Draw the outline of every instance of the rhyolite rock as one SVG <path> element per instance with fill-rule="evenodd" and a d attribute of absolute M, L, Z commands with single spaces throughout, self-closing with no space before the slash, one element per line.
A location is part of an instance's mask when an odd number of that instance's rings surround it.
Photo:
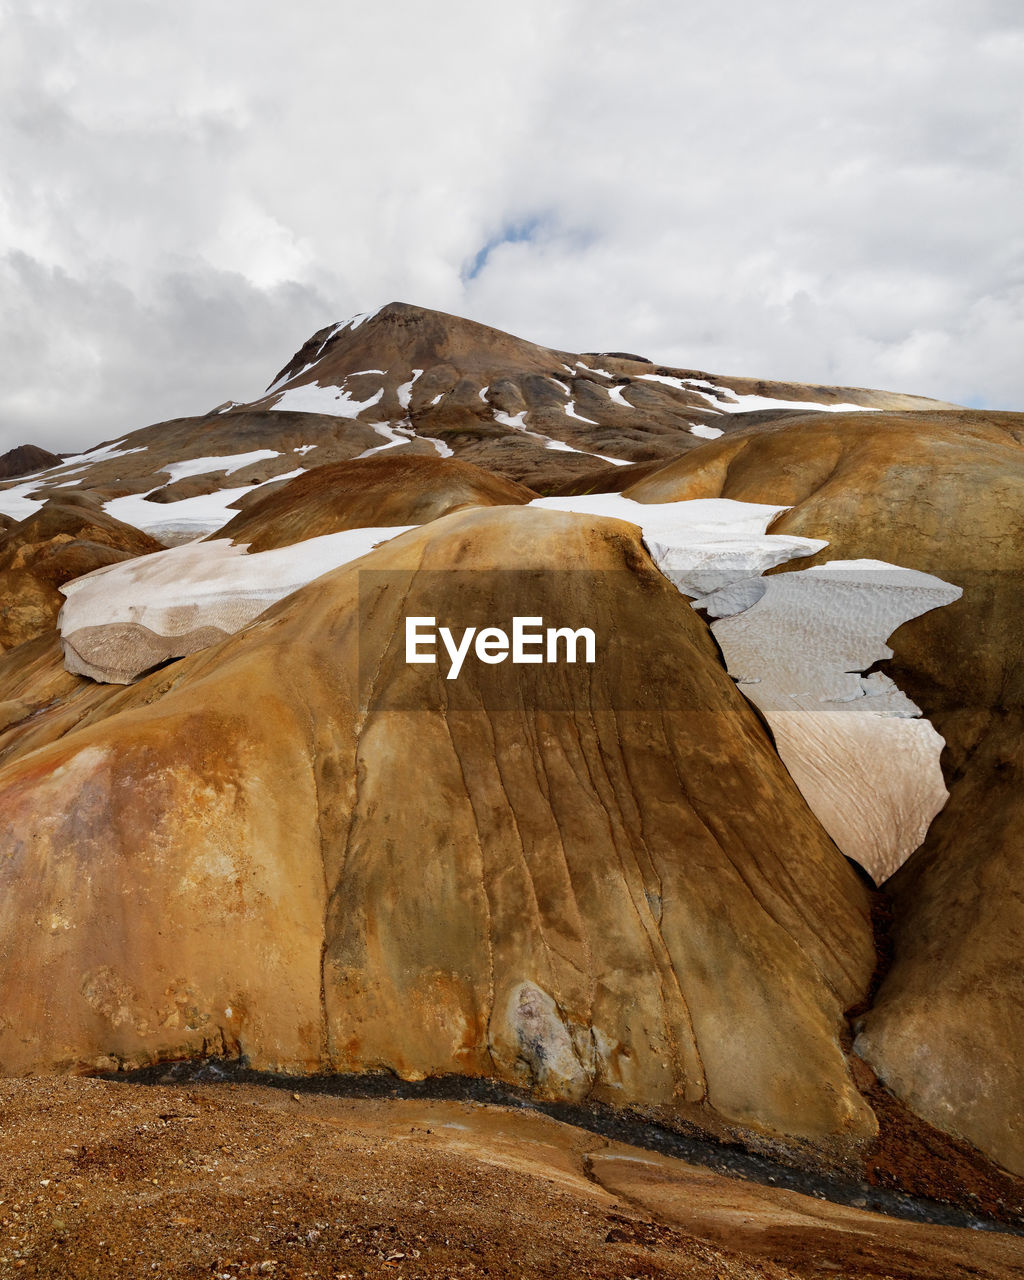
<path fill-rule="evenodd" d="M 893 657 L 884 669 L 926 714 L 947 743 L 942 762 L 950 795 L 921 848 L 891 880 L 893 960 L 872 1006 L 861 1018 L 856 1046 L 890 1088 L 931 1124 L 968 1140 L 1013 1171 L 1024 1172 L 1024 1067 L 1019 1049 L 1024 1031 L 1024 974 L 1019 943 L 1024 933 L 1024 793 L 1021 750 L 1024 697 L 1024 453 L 1024 414 L 966 412 L 793 420 L 709 444 L 703 452 L 662 469 L 626 491 L 641 502 L 715 496 L 792 505 L 772 531 L 830 540 L 827 555 L 882 557 L 962 587 L 961 600 L 906 623 L 892 638 Z"/>
<path fill-rule="evenodd" d="M 394 1071 L 410 1080 L 444 1072 L 495 1078 L 560 1097 L 642 1105 L 665 1118 L 706 1114 L 757 1139 L 797 1140 L 848 1148 L 874 1133 L 875 1119 L 852 1083 L 840 1043 L 845 1009 L 863 999 L 875 960 L 865 887 L 809 812 L 758 720 L 725 672 L 704 624 L 652 563 L 634 526 L 527 507 L 456 512 L 410 532 L 283 600 L 242 633 L 113 694 L 96 686 L 77 721 L 45 708 L 0 766 L 0 1000 L 0 1070 L 11 1072 L 125 1066 L 202 1053 L 244 1054 L 254 1067 L 290 1071 Z M 440 665 L 404 663 L 402 616 L 444 608 L 463 618 L 492 615 L 498 601 L 506 614 L 536 614 L 567 626 L 587 617 L 609 655 L 606 663 L 520 667 L 473 662 L 453 685 Z M 8 685 L 24 692 L 44 678 L 40 670 Z"/>
<path fill-rule="evenodd" d="M 115 565 L 161 549 L 161 544 L 142 532 L 115 519 L 85 499 L 50 499 L 40 510 L 0 534 L 0 649 L 10 648 L 52 632 L 63 600 L 59 589 L 65 583 L 104 566 Z"/>

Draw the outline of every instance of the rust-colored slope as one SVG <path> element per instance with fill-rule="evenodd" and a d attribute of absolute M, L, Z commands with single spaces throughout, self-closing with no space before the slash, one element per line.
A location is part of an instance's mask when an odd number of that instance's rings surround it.
<path fill-rule="evenodd" d="M 320 467 L 292 480 L 248 507 L 213 536 L 247 544 L 252 552 L 287 546 L 318 536 L 355 528 L 423 524 L 465 506 L 524 505 L 536 496 L 531 490 L 454 459 L 410 455 L 394 456 L 389 452 L 369 458 Z"/>
<path fill-rule="evenodd" d="M 58 587 L 97 568 L 161 549 L 162 544 L 140 531 L 113 518 L 89 502 L 51 499 L 38 511 L 0 536 L 0 649 L 11 648 L 52 631 L 63 600 Z"/>
<path fill-rule="evenodd" d="M 971 1141 L 1011 1169 L 1024 1172 L 1024 1076 L 1019 1049 L 1024 1019 L 1024 977 L 1019 950 L 1024 928 L 1024 759 L 1021 752 L 1024 695 L 1024 452 L 1020 446 L 1024 414 L 963 413 L 785 421 L 765 431 L 711 444 L 703 454 L 666 467 L 628 491 L 640 501 L 717 496 L 794 504 L 773 530 L 830 539 L 819 559 L 870 556 L 932 572 L 965 589 L 961 601 L 908 623 L 895 634 L 889 671 L 931 719 L 948 743 L 943 762 L 951 797 L 922 847 L 890 884 L 895 910 L 893 965 L 863 1023 L 858 1046 L 888 1085 L 932 1124 Z"/>
<path fill-rule="evenodd" d="M 756 719 L 725 674 L 703 625 L 650 563 L 633 526 L 523 509 L 456 512 L 287 598 L 244 633 L 96 703 L 72 733 L 57 709 L 41 712 L 0 771 L 2 842 L 0 1068 L 17 1072 L 228 1051 L 266 1068 L 488 1075 L 562 1096 L 647 1105 L 664 1117 L 703 1114 L 752 1132 L 847 1146 L 872 1134 L 875 1122 L 850 1080 L 839 1044 L 844 1009 L 862 997 L 875 960 L 864 887 L 807 811 Z M 440 667 L 404 665 L 401 620 L 441 601 L 462 616 L 539 614 L 558 622 L 587 615 L 609 648 L 605 664 L 526 668 L 472 666 L 453 686 Z"/>

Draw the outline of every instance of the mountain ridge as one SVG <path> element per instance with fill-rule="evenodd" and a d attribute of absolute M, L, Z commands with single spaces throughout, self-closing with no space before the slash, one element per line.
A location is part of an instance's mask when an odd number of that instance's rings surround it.
<path fill-rule="evenodd" d="M 567 485 L 585 486 L 604 469 L 662 462 L 749 424 L 766 423 L 784 415 L 842 409 L 940 412 L 952 406 L 900 393 L 721 377 L 612 355 L 586 356 L 546 348 L 476 322 L 403 303 L 391 303 L 375 313 L 321 329 L 302 345 L 261 398 L 245 403 L 227 402 L 208 414 L 170 420 L 137 429 L 25 477 L 0 481 L 0 515 L 22 519 L 47 498 L 90 492 L 111 516 L 134 524 L 164 542 L 210 533 L 270 487 L 310 469 L 378 453 L 452 455 L 542 493 Z"/>

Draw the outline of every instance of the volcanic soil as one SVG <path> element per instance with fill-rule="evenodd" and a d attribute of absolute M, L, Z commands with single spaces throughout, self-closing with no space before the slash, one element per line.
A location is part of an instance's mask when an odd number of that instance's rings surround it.
<path fill-rule="evenodd" d="M 898 1221 L 791 1192 L 732 1179 L 524 1111 L 467 1102 L 350 1099 L 239 1084 L 155 1087 L 81 1078 L 0 1081 L 0 1277 L 261 1277 L 339 1280 L 366 1276 L 689 1277 L 705 1280 L 785 1280 L 790 1277 L 1009 1278 L 1024 1270 L 1024 1241 L 1014 1236 Z"/>

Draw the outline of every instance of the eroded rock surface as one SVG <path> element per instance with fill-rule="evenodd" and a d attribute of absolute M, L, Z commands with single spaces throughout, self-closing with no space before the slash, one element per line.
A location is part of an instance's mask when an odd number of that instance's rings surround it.
<path fill-rule="evenodd" d="M 7 1072 L 147 1061 L 218 1049 L 272 1069 L 484 1074 L 542 1090 L 650 1106 L 666 1117 L 701 1108 L 750 1133 L 848 1144 L 871 1136 L 875 1122 L 849 1077 L 839 1041 L 844 1009 L 862 998 L 875 961 L 865 888 L 808 811 L 757 720 L 725 672 L 702 622 L 650 562 L 634 526 L 527 508 L 453 513 L 282 600 L 245 632 L 113 696 L 96 693 L 91 716 L 69 733 L 57 709 L 42 713 L 0 770 L 3 863 L 0 1065 Z M 493 613 L 495 586 L 507 611 L 571 622 L 586 614 L 618 657 L 607 666 L 536 666 L 525 688 L 521 668 L 475 665 L 452 687 L 439 666 L 406 666 L 399 618 L 430 609 L 432 570 L 443 575 L 452 614 Z M 469 570 L 451 591 L 451 569 Z"/>
<path fill-rule="evenodd" d="M 51 499 L 39 510 L 0 535 L 0 649 L 11 648 L 52 631 L 63 600 L 59 590 L 63 584 L 103 566 L 116 565 L 161 549 L 161 544 L 140 531 L 114 519 L 89 502 Z"/>
<path fill-rule="evenodd" d="M 1019 889 L 1024 861 L 1021 743 L 1024 700 L 1024 536 L 1019 515 L 1024 505 L 1024 415 L 962 412 L 939 415 L 909 414 L 783 422 L 762 432 L 710 443 L 705 453 L 666 467 L 628 491 L 640 502 L 725 496 L 745 501 L 786 503 L 793 507 L 773 525 L 773 532 L 829 538 L 828 556 L 885 558 L 962 587 L 962 599 L 907 623 L 894 634 L 887 672 L 926 714 L 947 744 L 942 760 L 950 797 L 920 849 L 889 885 L 893 906 L 893 961 L 873 1007 L 863 1017 L 857 1046 L 888 1085 L 931 1123 L 972 1142 L 1012 1170 L 1024 1170 L 1024 1069 L 1018 1049 L 1024 1018 L 1024 977 L 1018 943 L 1024 931 L 1024 904 Z"/>

